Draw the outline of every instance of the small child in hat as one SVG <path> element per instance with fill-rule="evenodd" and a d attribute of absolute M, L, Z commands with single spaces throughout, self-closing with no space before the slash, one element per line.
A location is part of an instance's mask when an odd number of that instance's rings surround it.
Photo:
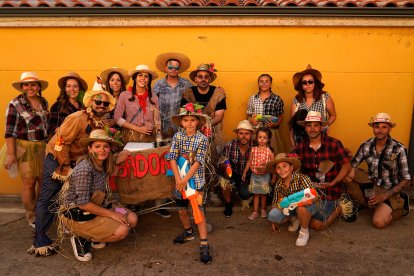
<path fill-rule="evenodd" d="M 273 174 L 277 174 L 279 178 L 275 186 L 273 202 L 272 204 L 273 208 L 268 214 L 268 218 L 272 223 L 272 229 L 275 233 L 277 229 L 277 225 L 285 222 L 291 219 L 291 224 L 288 228 L 288 231 L 295 232 L 301 226 L 298 237 L 296 241 L 296 246 L 306 246 L 309 238 L 309 230 L 308 230 L 311 218 L 319 210 L 314 202 L 309 206 L 297 207 L 293 210 L 289 210 L 289 214 L 285 215 L 279 205 L 280 201 L 284 198 L 297 192 L 299 192 L 307 188 L 314 188 L 310 178 L 308 176 L 295 172 L 300 168 L 301 162 L 296 154 L 278 153 L 274 160 L 267 163 L 266 167 L 269 172 Z"/>
<path fill-rule="evenodd" d="M 202 106 L 188 103 L 180 111 L 178 115 L 172 116 L 171 121 L 176 125 L 183 128 L 173 136 L 171 147 L 168 158 L 170 160 L 171 168 L 175 178 L 176 184 L 176 189 L 175 194 L 182 198 L 180 194 L 187 187 L 187 183 L 193 179 L 196 191 L 198 192 L 198 206 L 202 208 L 202 199 L 205 181 L 205 170 L 204 165 L 208 144 L 208 140 L 198 129 L 206 123 L 206 117 L 202 112 Z M 174 239 L 174 243 L 178 244 L 182 244 L 195 238 L 195 232 L 191 225 L 190 218 L 188 214 L 188 209 L 189 199 L 177 199 L 176 204 L 181 222 L 185 231 Z M 202 263 L 206 264 L 210 263 L 212 259 L 210 253 L 207 238 L 207 225 L 203 211 L 201 211 L 200 220 L 198 224 L 198 229 L 200 237 L 200 259 Z M 190 162 L 191 166 L 185 176 L 181 178 L 177 161 L 180 157 L 184 157 Z"/>

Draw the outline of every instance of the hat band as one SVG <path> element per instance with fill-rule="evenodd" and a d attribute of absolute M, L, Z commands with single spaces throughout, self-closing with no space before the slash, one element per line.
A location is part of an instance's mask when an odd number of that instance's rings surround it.
<path fill-rule="evenodd" d="M 32 77 L 28 77 L 20 80 L 22 81 L 20 82 L 31 82 L 31 81 L 35 82 L 40 81 L 36 78 Z"/>
<path fill-rule="evenodd" d="M 306 117 L 305 121 L 322 121 L 322 118 L 319 116 L 310 116 Z"/>
<path fill-rule="evenodd" d="M 375 118 L 373 122 L 373 123 L 384 122 L 388 123 L 391 121 L 387 118 Z"/>

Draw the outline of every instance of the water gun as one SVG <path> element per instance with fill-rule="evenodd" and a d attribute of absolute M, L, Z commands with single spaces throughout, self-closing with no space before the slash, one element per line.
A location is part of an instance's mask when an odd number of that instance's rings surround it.
<path fill-rule="evenodd" d="M 194 179 L 193 177 L 189 179 L 184 190 L 181 191 L 183 199 L 189 199 L 192 209 L 194 220 L 197 225 L 203 222 L 203 217 L 199 207 L 197 200 L 199 196 L 198 190 L 197 192 Z M 184 178 L 188 172 L 190 168 L 189 160 L 182 156 L 177 159 L 177 164 L 179 173 L 181 178 Z M 166 175 L 169 176 L 174 176 L 172 170 L 167 170 Z"/>
<path fill-rule="evenodd" d="M 290 195 L 284 198 L 279 204 L 280 207 L 283 208 L 283 213 L 288 216 L 289 212 L 289 211 L 293 210 L 297 207 L 307 206 L 308 205 L 312 204 L 313 199 L 317 197 L 317 193 L 316 189 L 312 188 L 307 188 L 303 190 Z"/>
<path fill-rule="evenodd" d="M 232 170 L 231 165 L 229 161 L 229 160 L 226 159 L 224 162 L 225 170 L 226 173 L 229 178 L 233 177 L 232 176 Z"/>
<path fill-rule="evenodd" d="M 261 122 L 265 123 L 269 122 L 274 123 L 278 122 L 279 118 L 276 116 L 266 115 L 258 114 L 253 117 L 258 121 L 262 121 Z"/>

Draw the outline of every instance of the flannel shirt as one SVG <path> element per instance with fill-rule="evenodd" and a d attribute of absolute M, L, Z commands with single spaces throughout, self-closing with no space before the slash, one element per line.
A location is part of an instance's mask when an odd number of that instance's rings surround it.
<path fill-rule="evenodd" d="M 80 110 L 83 108 L 83 104 L 79 102 L 79 108 L 77 108 L 72 104 L 69 101 L 64 109 L 65 110 L 59 111 L 61 106 L 60 103 L 56 102 L 51 106 L 50 113 L 50 121 L 49 125 L 48 134 L 51 138 L 55 133 L 56 128 L 60 127 L 64 120 L 68 115 Z"/>
<path fill-rule="evenodd" d="M 106 193 L 106 172 L 97 171 L 88 160 L 85 159 L 76 165 L 71 176 L 68 189 L 65 195 L 65 205 L 70 206 L 68 205 L 82 206 L 90 202 L 91 197 L 96 190 Z"/>
<path fill-rule="evenodd" d="M 195 160 L 201 164 L 193 176 L 195 182 L 196 188 L 199 191 L 203 189 L 205 182 L 205 155 L 207 151 L 208 143 L 207 137 L 199 132 L 191 136 L 187 136 L 185 131 L 181 130 L 174 135 L 172 141 L 170 151 L 168 156 L 168 160 L 176 160 L 184 154 L 188 155 L 192 152 L 195 152 Z"/>
<path fill-rule="evenodd" d="M 283 179 L 279 178 L 275 185 L 274 194 L 272 205 L 275 207 L 279 207 L 277 205 L 283 198 L 288 196 L 297 192 L 299 192 L 307 188 L 314 188 L 310 178 L 306 175 L 301 174 L 299 173 L 293 172 L 292 175 L 292 179 L 289 187 L 285 188 L 283 184 Z"/>
<path fill-rule="evenodd" d="M 390 189 L 399 183 L 402 179 L 411 180 L 407 158 L 407 150 L 401 143 L 393 139 L 389 135 L 385 146 L 380 155 L 376 154 L 376 139 L 372 138 L 363 143 L 359 148 L 351 163 L 351 164 L 355 169 L 361 162 L 365 160 L 368 166 L 368 173 L 371 180 L 376 184 L 386 189 Z"/>
<path fill-rule="evenodd" d="M 320 162 L 324 160 L 329 160 L 334 162 L 334 166 L 325 176 L 325 182 L 330 182 L 335 178 L 344 164 L 350 162 L 350 158 L 346 152 L 340 140 L 322 134 L 321 139 L 321 146 L 316 151 L 309 146 L 309 139 L 307 138 L 297 145 L 294 152 L 300 156 L 301 162 L 301 169 L 302 173 L 307 175 L 311 178 L 313 182 L 320 182 L 316 176 Z M 344 187 L 342 181 L 333 186 L 322 190 L 321 199 L 324 200 L 338 200 L 344 191 Z"/>
<path fill-rule="evenodd" d="M 243 155 L 240 150 L 240 143 L 237 139 L 233 139 L 233 140 L 225 144 L 223 151 L 223 155 L 226 156 L 229 161 L 230 162 L 233 173 L 241 175 L 243 174 L 247 162 L 248 162 L 251 151 L 253 144 L 254 143 L 250 142 L 249 146 L 246 150 L 245 154 Z"/>
<path fill-rule="evenodd" d="M 5 138 L 15 138 L 28 141 L 43 141 L 47 139 L 47 134 L 49 123 L 48 103 L 44 97 L 40 97 L 40 100 L 42 109 L 39 111 L 35 111 L 27 100 L 23 93 L 12 100 L 9 104 L 6 113 L 6 119 Z"/>
<path fill-rule="evenodd" d="M 265 167 L 267 162 L 271 161 L 271 157 L 272 151 L 267 147 L 266 146 L 265 150 L 262 150 L 258 147 L 253 147 L 251 151 L 252 158 L 250 166 L 251 171 L 255 173 L 256 174 L 267 174 L 267 172 L 265 173 L 259 173 L 258 169 L 260 168 L 264 168 Z"/>
<path fill-rule="evenodd" d="M 272 92 L 271 93 L 269 97 L 263 101 L 260 98 L 260 92 L 255 95 L 251 96 L 249 99 L 248 105 L 247 112 L 248 115 L 259 114 L 264 115 L 279 116 L 279 115 L 284 113 L 284 104 L 282 99 L 277 95 Z"/>
<path fill-rule="evenodd" d="M 178 127 L 171 123 L 170 117 L 179 113 L 180 105 L 183 93 L 186 89 L 191 87 L 192 85 L 189 80 L 179 77 L 178 83 L 175 87 L 171 87 L 167 82 L 166 78 L 157 81 L 154 86 L 153 90 L 154 94 L 158 96 L 161 116 L 161 124 L 163 132 L 168 132 L 172 129 L 174 132 L 178 132 Z"/>

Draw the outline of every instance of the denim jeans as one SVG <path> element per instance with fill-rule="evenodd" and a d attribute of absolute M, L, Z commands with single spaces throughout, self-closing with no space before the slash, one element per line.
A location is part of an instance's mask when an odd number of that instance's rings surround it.
<path fill-rule="evenodd" d="M 296 216 L 297 214 L 297 209 L 291 210 L 289 211 L 289 215 L 285 215 L 280 208 L 273 208 L 268 214 L 268 220 L 275 223 L 280 223 L 287 217 Z M 311 215 L 311 216 L 315 215 L 318 211 L 318 207 L 314 204 L 310 205 L 305 207 Z"/>

